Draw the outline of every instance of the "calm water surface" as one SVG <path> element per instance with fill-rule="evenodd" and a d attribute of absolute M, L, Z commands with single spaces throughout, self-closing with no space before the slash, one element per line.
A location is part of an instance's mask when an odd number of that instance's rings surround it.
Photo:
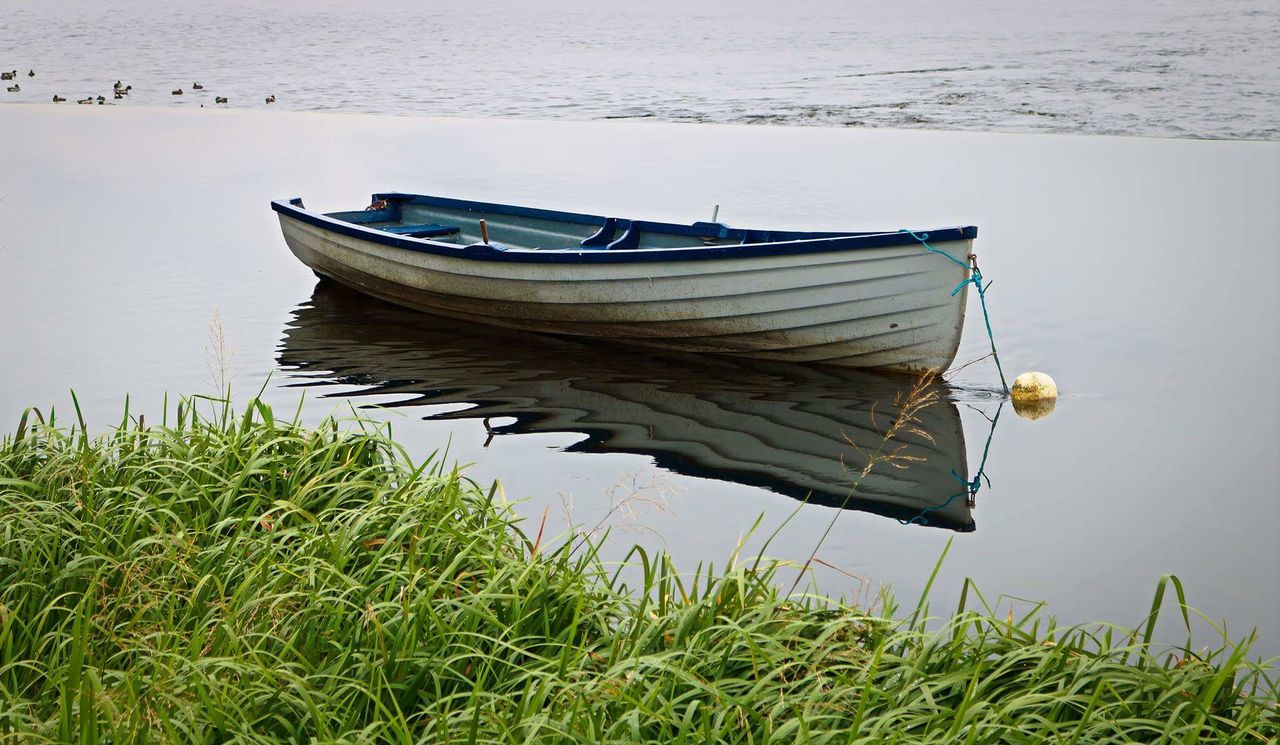
<path fill-rule="evenodd" d="M 849 597 L 886 583 L 912 603 L 948 540 L 955 540 L 933 595 L 938 611 L 954 606 L 964 576 L 974 577 L 989 597 L 1044 599 L 1064 621 L 1141 621 L 1160 575 L 1179 574 L 1195 605 L 1236 632 L 1260 628 L 1259 654 L 1280 653 L 1280 561 L 1274 536 L 1280 517 L 1276 370 L 1280 362 L 1279 144 L 622 122 L 552 122 L 49 106 L 0 106 L 0 421 L 14 422 L 26 405 L 67 407 L 71 387 L 101 427 L 118 417 L 125 395 L 153 421 L 166 393 L 210 391 L 224 372 L 244 397 L 266 382 L 268 399 L 315 419 L 354 406 L 386 420 L 417 457 L 445 448 L 479 481 L 497 480 L 533 521 L 549 510 L 549 530 L 606 524 L 617 554 L 632 540 L 669 548 L 683 565 L 725 560 L 763 514 L 748 551 L 813 494 L 768 549 L 772 555 L 801 562 L 834 515 L 837 526 L 821 552 L 820 589 Z M 859 453 L 893 414 L 903 381 L 864 373 L 699 358 L 474 328 L 390 308 L 317 283 L 286 250 L 268 200 L 297 195 L 319 210 L 361 207 L 375 190 L 409 190 L 672 221 L 705 220 L 716 203 L 722 220 L 745 227 L 839 229 L 977 223 L 998 341 L 1008 370 L 1046 369 L 1065 392 L 1053 415 L 1033 423 L 999 407 L 994 369 L 982 362 L 927 393 L 941 397 L 904 445 L 920 461 L 904 472 L 875 473 L 840 511 Z M 971 312 L 960 360 L 986 352 L 980 316 Z M 988 439 L 987 482 L 973 500 L 958 483 L 977 474 Z M 225 354 L 209 341 L 216 317 L 224 330 Z"/>
<path fill-rule="evenodd" d="M 106 95 L 118 78 L 135 86 L 123 105 L 214 106 L 215 96 L 226 96 L 233 107 L 264 107 L 267 94 L 277 96 L 277 108 L 472 117 L 645 118 L 680 121 L 1136 134 L 1182 137 L 1277 139 L 1280 134 L 1280 6 L 1273 0 L 1147 0 L 1143 2 L 1019 0 L 909 0 L 887 3 L 864 0 L 710 0 L 694 3 L 671 0 L 605 4 L 579 0 L 493 2 L 384 0 L 374 4 L 336 0 L 272 3 L 243 0 L 131 0 L 107 3 L 84 0 L 0 0 L 0 69 L 37 70 L 17 94 L 0 92 L 0 101 L 49 102 L 55 92 L 69 99 Z"/>

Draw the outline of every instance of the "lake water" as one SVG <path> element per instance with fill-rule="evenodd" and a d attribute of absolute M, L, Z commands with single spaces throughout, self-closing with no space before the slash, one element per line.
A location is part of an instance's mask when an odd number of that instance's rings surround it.
<path fill-rule="evenodd" d="M 226 96 L 231 107 L 265 107 L 268 94 L 277 96 L 276 108 L 468 117 L 639 118 L 685 121 L 1275 139 L 1280 135 L 1280 6 L 1273 0 L 1147 0 L 1143 2 L 1018 0 L 906 0 L 890 3 L 861 0 L 706 0 L 695 3 L 667 0 L 603 5 L 585 0 L 494 2 L 382 0 L 374 5 L 339 0 L 275 3 L 240 0 L 126 0 L 122 2 L 0 0 L 0 69 L 21 69 L 21 92 L 0 94 L 0 101 L 49 102 L 52 97 L 112 96 L 111 85 L 119 78 L 135 88 L 120 105 L 214 106 L 215 96 Z"/>
<path fill-rule="evenodd" d="M 670 548 L 682 565 L 725 560 L 762 515 L 748 552 L 813 494 L 768 548 L 770 555 L 802 562 L 834 515 L 839 515 L 815 578 L 823 591 L 851 596 L 888 583 L 912 603 L 948 540 L 955 540 L 933 593 L 938 612 L 954 606 L 964 576 L 975 578 L 987 595 L 1042 599 L 1065 621 L 1140 622 L 1161 574 L 1178 574 L 1196 606 L 1237 632 L 1260 628 L 1259 655 L 1280 653 L 1279 459 L 1277 371 L 1280 361 L 1279 143 L 618 122 L 555 122 L 35 105 L 0 107 L 0 421 L 11 424 L 28 405 L 68 407 L 73 387 L 96 427 L 117 420 L 126 396 L 154 422 L 165 394 L 214 391 L 224 373 L 244 398 L 266 383 L 269 400 L 314 419 L 353 406 L 388 421 L 416 457 L 444 448 L 480 482 L 497 479 L 534 523 L 548 510 L 548 531 L 605 524 L 616 552 L 633 540 Z M 840 512 L 857 451 L 892 414 L 902 383 L 866 374 L 698 358 L 475 328 L 390 308 L 317 283 L 285 248 L 269 199 L 301 195 L 315 209 L 359 208 L 378 190 L 404 190 L 683 222 L 707 218 L 716 203 L 723 221 L 745 227 L 843 229 L 976 224 L 997 339 L 1007 371 L 1046 370 L 1064 393 L 1051 417 L 1032 422 L 999 407 L 990 360 L 963 370 L 921 419 L 929 438 L 907 442 L 918 468 L 874 475 Z M 972 479 L 990 437 L 987 478 L 972 507 L 950 471 Z M 987 342 L 974 304 L 959 360 L 979 358 Z M 224 329 L 225 353 L 209 341 L 216 322 Z"/>

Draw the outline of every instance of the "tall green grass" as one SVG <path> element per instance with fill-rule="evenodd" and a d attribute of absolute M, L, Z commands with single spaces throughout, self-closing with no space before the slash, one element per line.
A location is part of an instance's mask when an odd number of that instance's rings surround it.
<path fill-rule="evenodd" d="M 1266 742 L 1278 735 L 1275 671 L 1247 661 L 1247 643 L 1158 655 L 1151 650 L 1151 623 L 1138 630 L 1061 628 L 1037 612 L 1020 619 L 965 609 L 926 627 L 922 607 L 904 621 L 813 597 L 789 598 L 779 590 L 778 565 L 761 561 L 681 575 L 667 557 L 636 546 L 628 558 L 641 584 L 628 586 L 588 540 L 549 545 L 525 535 L 512 509 L 435 457 L 415 464 L 378 424 L 327 421 L 314 428 L 280 420 L 256 399 L 243 414 L 187 399 L 171 422 L 150 427 L 129 417 L 107 434 L 93 439 L 79 420 L 67 430 L 31 414 L 0 446 L 0 742 L 841 742 Z"/>

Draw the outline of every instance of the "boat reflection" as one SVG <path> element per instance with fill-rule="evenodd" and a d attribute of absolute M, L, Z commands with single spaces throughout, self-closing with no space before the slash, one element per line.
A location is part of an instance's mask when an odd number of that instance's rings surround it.
<path fill-rule="evenodd" d="M 569 450 L 644 454 L 670 471 L 760 487 L 809 502 L 869 512 L 911 523 L 964 531 L 974 530 L 964 434 L 958 412 L 942 383 L 928 383 L 921 394 L 939 399 L 918 412 L 914 426 L 902 427 L 882 453 L 896 453 L 896 465 L 880 463 L 851 488 L 918 383 L 914 379 L 843 369 L 665 353 L 477 326 L 387 305 L 332 283 L 320 283 L 309 302 L 298 307 L 284 334 L 277 361 L 301 385 L 358 385 L 362 390 L 334 395 L 406 395 L 392 407 L 432 406 L 425 419 L 483 419 L 490 435 L 563 432 L 587 435 Z M 502 426 L 490 426 L 491 419 L 506 419 Z"/>

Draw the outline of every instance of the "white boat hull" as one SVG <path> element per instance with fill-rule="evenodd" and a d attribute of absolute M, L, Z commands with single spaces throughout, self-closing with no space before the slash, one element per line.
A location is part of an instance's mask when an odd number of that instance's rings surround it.
<path fill-rule="evenodd" d="M 332 230 L 279 213 L 282 232 L 291 252 L 314 272 L 395 304 L 459 319 L 538 332 L 596 337 L 667 349 L 920 373 L 944 371 L 955 358 L 963 326 L 966 291 L 951 292 L 968 277 L 968 269 L 930 252 L 917 243 L 855 250 L 673 262 L 551 263 L 488 261 L 404 249 Z M 970 253 L 972 239 L 938 242 L 933 246 L 961 259 Z"/>

